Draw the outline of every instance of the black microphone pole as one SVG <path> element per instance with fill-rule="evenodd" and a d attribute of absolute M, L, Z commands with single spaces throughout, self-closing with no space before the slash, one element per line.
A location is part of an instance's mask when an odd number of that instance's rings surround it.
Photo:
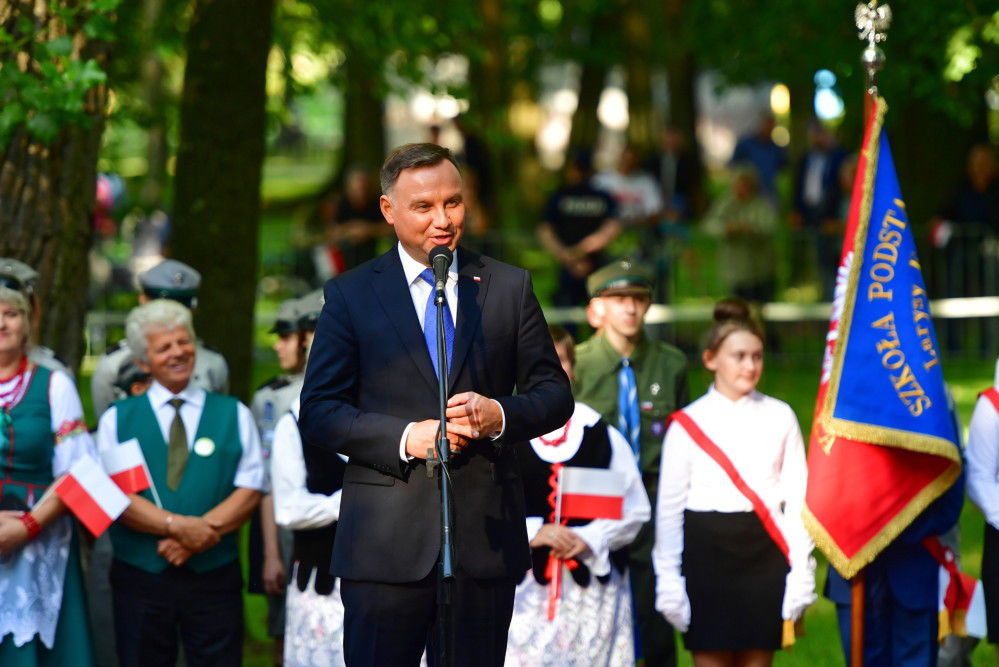
<path fill-rule="evenodd" d="M 444 309 L 449 307 L 446 301 L 445 286 L 449 268 L 453 260 L 453 253 L 449 248 L 441 246 L 433 249 L 428 256 L 434 271 L 436 316 L 440 430 L 436 450 L 440 472 L 439 479 L 441 498 L 441 552 L 438 570 L 437 593 L 438 652 L 439 666 L 451 667 L 453 658 L 452 643 L 453 638 L 452 615 L 452 591 L 454 572 L 453 522 L 451 502 L 451 483 L 448 466 L 450 455 L 446 426 L 446 410 L 448 386 L 448 365 L 444 319 Z"/>

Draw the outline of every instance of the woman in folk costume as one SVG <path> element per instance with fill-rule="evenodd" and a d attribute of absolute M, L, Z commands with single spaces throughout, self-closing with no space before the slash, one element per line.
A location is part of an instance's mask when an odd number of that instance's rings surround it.
<path fill-rule="evenodd" d="M 0 665 L 7 667 L 93 665 L 93 649 L 88 624 L 78 546 L 72 521 L 66 515 L 66 507 L 54 493 L 45 495 L 46 490 L 81 457 L 95 456 L 94 444 L 83 420 L 83 411 L 77 390 L 68 374 L 33 365 L 28 358 L 30 307 L 22 292 L 0 285 L 0 495 Z"/>
<path fill-rule="evenodd" d="M 287 588 L 284 640 L 284 666 L 289 667 L 338 667 L 344 665 L 343 640 L 344 610 L 340 595 L 339 582 L 329 572 L 340 506 L 341 491 L 346 464 L 345 459 L 334 453 L 314 447 L 304 448 L 298 428 L 300 400 L 296 397 L 289 411 L 280 417 L 275 428 L 271 461 L 271 473 L 275 520 L 280 527 L 293 530 L 292 567 Z M 315 323 L 303 331 L 303 343 L 307 349 L 311 344 Z"/>
<path fill-rule="evenodd" d="M 516 666 L 557 665 L 614 666 L 634 663 L 631 592 L 626 571 L 627 547 L 650 516 L 650 507 L 632 451 L 626 440 L 590 407 L 577 402 L 572 416 L 563 428 L 531 441 L 529 449 L 518 452 L 526 502 L 527 526 L 534 566 L 517 587 L 505 664 Z M 562 519 L 559 514 L 559 472 L 565 468 L 587 468 L 613 471 L 623 497 L 620 519 Z M 551 327 L 556 349 L 568 377 L 573 377 L 574 349 L 571 337 L 560 327 Z"/>
<path fill-rule="evenodd" d="M 764 335 L 758 323 L 750 317 L 748 306 L 738 299 L 718 302 L 702 360 L 715 379 L 707 393 L 674 416 L 663 445 L 653 559 L 657 577 L 656 606 L 683 635 L 697 667 L 771 665 L 774 650 L 781 649 L 785 623 L 799 620 L 806 608 L 815 600 L 813 545 L 800 517 L 805 495 L 807 471 L 803 442 L 797 419 L 788 404 L 756 391 L 763 368 Z"/>

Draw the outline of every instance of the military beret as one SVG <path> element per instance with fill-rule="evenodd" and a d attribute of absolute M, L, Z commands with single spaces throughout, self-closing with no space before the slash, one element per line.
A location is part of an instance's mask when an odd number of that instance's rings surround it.
<path fill-rule="evenodd" d="M 589 276 L 587 280 L 587 289 L 591 298 L 601 296 L 635 294 L 650 295 L 653 288 L 653 281 L 652 272 L 645 266 L 630 259 L 626 258 L 611 263 L 599 269 Z"/>
<path fill-rule="evenodd" d="M 21 261 L 11 258 L 0 258 L 0 285 L 2 285 L 21 292 L 31 292 L 35 282 L 39 275 L 33 268 Z"/>
<path fill-rule="evenodd" d="M 183 263 L 172 259 L 167 259 L 139 275 L 139 281 L 142 291 L 150 297 L 171 299 L 193 308 L 202 277 L 199 272 Z"/>
<path fill-rule="evenodd" d="M 276 320 L 270 331 L 282 336 L 300 331 L 299 322 L 301 315 L 298 299 L 288 299 L 280 303 L 277 313 Z"/>

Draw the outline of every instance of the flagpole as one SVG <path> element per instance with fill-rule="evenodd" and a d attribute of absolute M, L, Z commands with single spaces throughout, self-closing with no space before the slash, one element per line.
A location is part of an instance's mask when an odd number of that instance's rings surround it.
<path fill-rule="evenodd" d="M 886 4 L 879 6 L 878 0 L 870 0 L 856 5 L 854 16 L 859 39 L 868 43 L 861 55 L 861 61 L 867 74 L 864 98 L 864 113 L 865 125 L 870 116 L 879 95 L 878 88 L 878 74 L 885 64 L 886 57 L 884 52 L 878 45 L 887 39 L 886 33 L 892 18 L 891 8 Z M 850 661 L 851 667 L 863 667 L 864 658 L 865 604 L 866 591 L 865 580 L 865 570 L 861 569 L 851 580 L 851 649 Z"/>
<path fill-rule="evenodd" d="M 862 568 L 851 580 L 851 667 L 863 667 L 864 657 L 863 653 L 864 637 L 865 589 L 865 572 Z"/>
<path fill-rule="evenodd" d="M 159 509 L 163 509 L 163 506 L 156 488 L 154 480 L 150 472 L 144 459 L 143 460 L 143 467 L 144 469 L 150 484 L 150 490 L 156 505 Z"/>

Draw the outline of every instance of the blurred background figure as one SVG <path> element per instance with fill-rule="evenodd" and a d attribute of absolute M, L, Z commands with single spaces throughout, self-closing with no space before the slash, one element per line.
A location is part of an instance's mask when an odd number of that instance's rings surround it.
<path fill-rule="evenodd" d="M 936 252 L 937 264 L 937 297 L 970 297 L 994 295 L 999 267 L 999 173 L 995 151 L 991 145 L 979 144 L 970 149 L 966 167 L 966 175 L 940 214 L 934 219 L 931 231 L 931 240 Z M 956 320 L 943 318 L 939 323 L 945 349 L 952 354 L 967 353 L 969 348 L 976 349 L 979 356 L 989 356 L 995 352 L 995 324 L 977 319 Z"/>
<path fill-rule="evenodd" d="M 759 192 L 757 172 L 751 165 L 733 167 L 729 191 L 712 205 L 703 221 L 703 231 L 719 240 L 718 266 L 726 291 L 749 302 L 767 303 L 773 299 L 775 290 L 775 269 L 776 259 L 774 237 L 778 224 L 776 211 L 770 200 Z"/>
<path fill-rule="evenodd" d="M 646 164 L 646 169 L 656 180 L 660 187 L 664 219 L 671 223 L 684 222 L 689 218 L 696 203 L 694 199 L 696 174 L 694 170 L 693 158 L 687 136 L 676 125 L 668 125 L 660 131 L 658 148 Z"/>
<path fill-rule="evenodd" d="M 117 377 L 115 381 L 115 388 L 127 397 L 142 395 L 148 390 L 152 380 L 151 374 L 145 369 L 139 366 L 134 357 L 132 357 L 122 364 L 118 371 Z"/>
<path fill-rule="evenodd" d="M 664 204 L 659 184 L 653 176 L 640 168 L 639 157 L 634 147 L 626 146 L 622 152 L 615 169 L 599 172 L 593 179 L 593 185 L 610 193 L 617 203 L 618 217 L 624 225 L 631 227 L 645 227 L 658 223 L 658 217 L 663 210 Z"/>
<path fill-rule="evenodd" d="M 777 176 L 788 166 L 788 157 L 786 149 L 778 145 L 772 137 L 777 122 L 773 115 L 767 113 L 761 117 L 756 132 L 741 137 L 738 141 L 729 162 L 730 166 L 748 164 L 754 167 L 758 175 L 758 187 L 760 194 L 766 198 L 776 207 L 780 201 L 777 189 Z"/>
<path fill-rule="evenodd" d="M 307 333 L 304 326 L 314 327 L 305 317 L 304 302 L 308 297 L 301 299 L 287 299 L 279 305 L 276 320 L 270 332 L 277 335 L 272 347 L 277 356 L 281 374 L 263 383 L 254 394 L 250 407 L 260 435 L 267 491 L 261 500 L 259 510 L 251 517 L 249 541 L 249 576 L 248 589 L 251 593 L 267 595 L 267 632 L 274 642 L 275 663 L 279 663 L 284 653 L 285 613 L 285 589 L 292 548 L 292 536 L 290 531 L 280 529 L 276 524 L 269 472 L 277 423 L 289 410 L 301 392 L 307 353 L 307 337 L 311 337 L 311 328 Z"/>
<path fill-rule="evenodd" d="M 622 230 L 617 218 L 617 204 L 608 192 L 592 184 L 592 155 L 589 151 L 579 150 L 573 154 L 566 165 L 563 185 L 548 198 L 537 233 L 540 243 L 560 265 L 557 288 L 552 297 L 555 305 L 573 307 L 585 303 L 587 299 L 586 280 L 593 271 L 606 262 L 604 249 Z"/>
<path fill-rule="evenodd" d="M 833 132 L 816 119 L 810 123 L 808 132 L 809 148 L 800 160 L 795 174 L 793 206 L 791 217 L 792 228 L 798 231 L 792 249 L 792 273 L 797 282 L 809 278 L 814 266 L 820 282 L 822 299 L 829 301 L 832 297 L 842 244 L 842 231 L 839 214 L 842 191 L 840 172 L 846 153 L 837 143 Z"/>
<path fill-rule="evenodd" d="M 346 171 L 342 193 L 334 199 L 330 216 L 324 220 L 325 244 L 314 248 L 313 257 L 320 284 L 329 278 L 375 257 L 378 251 L 378 241 L 391 230 L 384 221 L 378 205 L 379 194 L 369 169 L 363 165 L 352 165 Z"/>

